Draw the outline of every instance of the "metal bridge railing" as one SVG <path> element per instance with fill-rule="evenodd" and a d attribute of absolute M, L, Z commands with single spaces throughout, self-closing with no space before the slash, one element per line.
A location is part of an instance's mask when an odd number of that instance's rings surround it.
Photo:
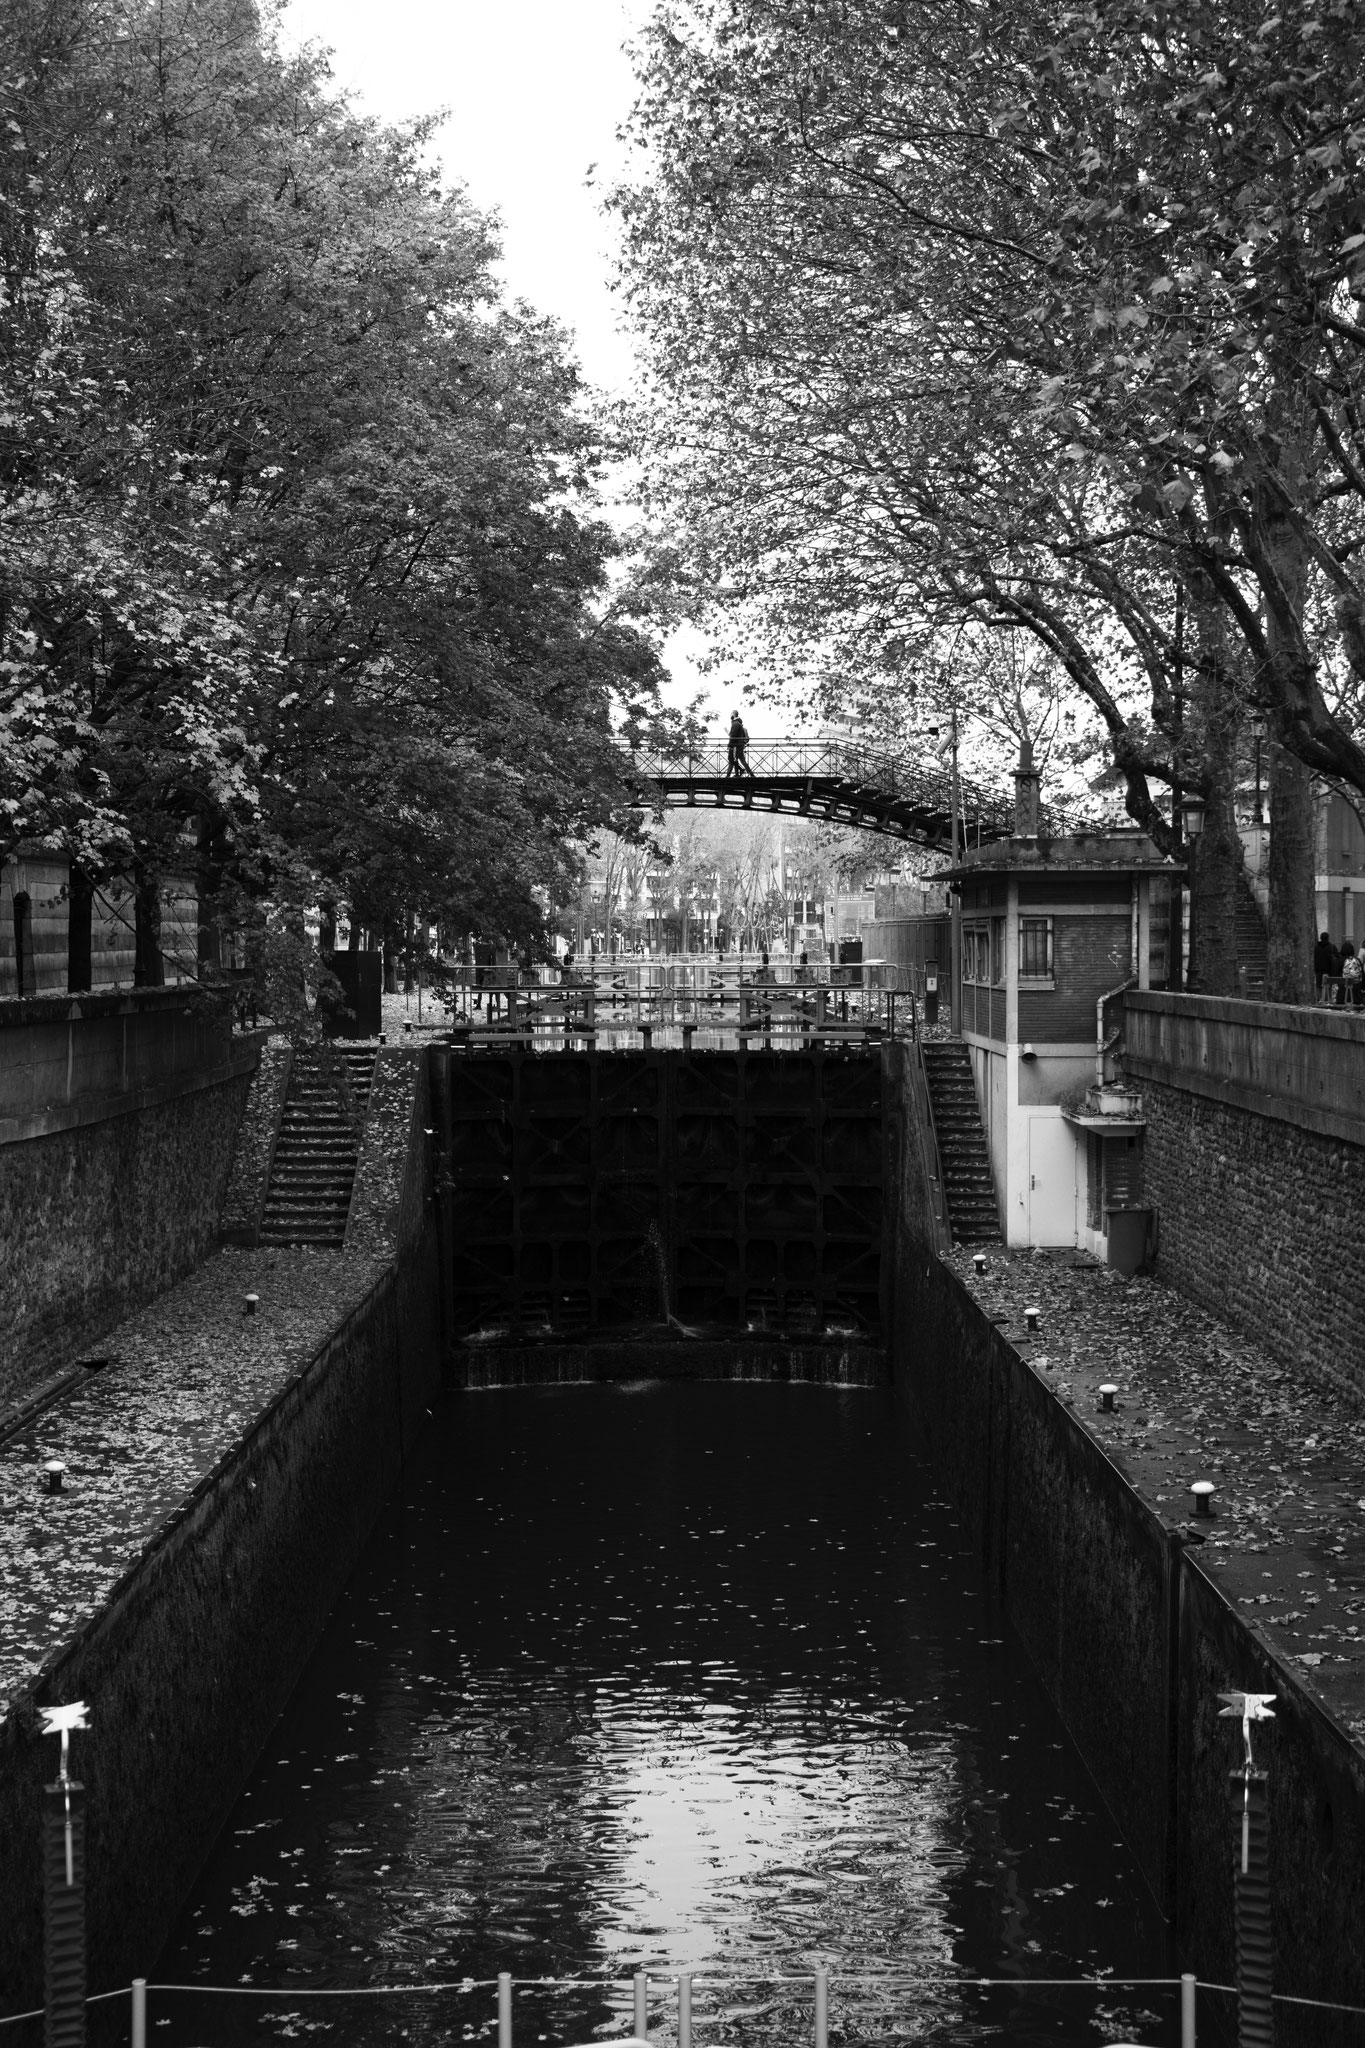
<path fill-rule="evenodd" d="M 865 795 L 948 819 L 952 810 L 951 779 L 946 769 L 917 767 L 894 755 L 857 742 L 839 739 L 755 738 L 746 745 L 746 766 L 728 779 L 759 783 L 812 784 L 823 790 Z M 635 756 L 636 769 L 644 779 L 664 785 L 725 782 L 729 773 L 729 742 L 709 740 L 682 750 L 662 750 Z M 985 792 L 969 781 L 960 781 L 960 803 L 964 815 L 990 833 L 1008 832 L 1012 819 L 1012 804 L 1009 796 Z"/>
<path fill-rule="evenodd" d="M 857 741 L 838 738 L 759 737 L 747 742 L 745 770 L 731 772 L 728 740 L 708 739 L 684 748 L 656 750 L 634 756 L 634 767 L 642 782 L 655 784 L 665 795 L 728 784 L 738 795 L 746 786 L 791 791 L 801 787 L 854 808 L 895 812 L 905 821 L 914 816 L 944 821 L 939 836 L 947 841 L 952 810 L 952 781 L 946 766 L 926 767 Z M 1014 807 L 1011 793 L 988 790 L 959 777 L 959 838 L 963 847 L 1010 835 L 1013 829 Z M 1047 804 L 1040 808 L 1040 827 L 1051 836 L 1101 829 Z"/>

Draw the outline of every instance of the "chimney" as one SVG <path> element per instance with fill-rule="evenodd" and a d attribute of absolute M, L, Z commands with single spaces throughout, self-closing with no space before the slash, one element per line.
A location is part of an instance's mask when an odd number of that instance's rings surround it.
<path fill-rule="evenodd" d="M 1020 838 L 1037 838 L 1039 827 L 1040 776 L 1033 766 L 1032 742 L 1025 738 L 1021 743 L 1019 762 L 1015 777 L 1014 834 Z"/>

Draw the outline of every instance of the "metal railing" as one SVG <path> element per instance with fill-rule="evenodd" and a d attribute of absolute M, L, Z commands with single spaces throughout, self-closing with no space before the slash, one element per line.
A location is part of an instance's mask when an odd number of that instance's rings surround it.
<path fill-rule="evenodd" d="M 924 766 L 857 741 L 839 738 L 757 737 L 748 741 L 741 763 L 732 767 L 729 743 L 725 738 L 635 755 L 633 765 L 642 785 L 653 784 L 665 799 L 703 790 L 710 798 L 762 792 L 814 803 L 832 802 L 871 823 L 878 818 L 904 834 L 948 843 L 952 813 L 952 779 L 945 765 Z M 1013 831 L 1014 805 L 1011 793 L 986 790 L 968 779 L 959 778 L 961 844 L 966 847 L 1007 836 Z M 1086 829 L 1053 806 L 1040 809 L 1040 827 L 1050 835 Z"/>
<path fill-rule="evenodd" d="M 800 813 L 810 804 L 825 810 L 831 804 L 851 817 L 946 843 L 951 833 L 952 786 L 946 767 L 923 768 L 852 740 L 781 738 L 750 739 L 741 761 L 732 767 L 727 740 L 706 741 L 687 748 L 636 756 L 634 766 L 643 784 L 652 784 L 664 798 L 701 791 L 714 799 L 733 794 L 743 803 L 746 792 L 788 799 Z M 964 843 L 1002 837 L 1012 830 L 1012 799 L 965 782 L 958 786 Z"/>
<path fill-rule="evenodd" d="M 1195 1975 L 1121 1978 L 1105 1973 L 1086 1976 L 1037 1978 L 944 1973 L 924 1975 L 901 1971 L 845 1972 L 819 1967 L 807 1972 L 757 1973 L 691 1970 L 665 1980 L 674 1988 L 676 2048 L 693 2048 L 693 2005 L 696 1986 L 793 1986 L 810 1993 L 812 2048 L 828 2048 L 831 1989 L 898 1991 L 911 1998 L 918 1991 L 1004 1990 L 1020 1997 L 1034 1991 L 1074 1989 L 1109 1995 L 1117 1990 L 1178 1991 L 1181 2048 L 1196 2048 L 1197 1993 L 1237 1996 L 1237 1986 L 1198 1979 Z M 436 1982 L 330 1987 L 227 1985 L 149 1982 L 145 1978 L 83 1999 L 84 2006 L 129 1999 L 131 2048 L 147 2048 L 149 2000 L 190 1996 L 267 2000 L 290 2005 L 344 2000 L 425 1997 L 448 1998 L 495 1991 L 499 2048 L 513 2048 L 514 1989 L 540 1993 L 593 1990 L 606 1994 L 629 1992 L 632 2033 L 609 2040 L 606 2048 L 658 2048 L 659 2037 L 649 2038 L 651 1988 L 662 1976 L 638 1971 L 628 1983 L 606 1978 L 514 1978 L 508 1972 L 491 1979 L 462 1978 Z M 1292 1994 L 1273 1993 L 1273 2004 L 1365 2017 L 1365 2007 Z M 0 2028 L 45 2018 L 44 2007 L 0 2017 Z M 599 2035 L 590 2048 L 604 2048 Z"/>
<path fill-rule="evenodd" d="M 918 1005 L 905 970 L 879 964 L 874 968 L 724 963 L 619 960 L 573 971 L 555 982 L 547 970 L 459 969 L 448 980 L 443 997 L 451 1043 L 460 1047 L 514 1042 L 547 1050 L 558 1044 L 654 1042 L 656 1032 L 678 1034 L 685 1048 L 701 1033 L 705 1045 L 717 1037 L 736 1042 L 756 1039 L 793 1046 L 915 1036 Z"/>

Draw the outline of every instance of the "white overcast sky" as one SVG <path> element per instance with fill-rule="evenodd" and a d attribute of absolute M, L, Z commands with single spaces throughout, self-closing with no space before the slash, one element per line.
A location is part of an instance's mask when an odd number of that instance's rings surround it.
<path fill-rule="evenodd" d="M 619 392 L 629 383 L 633 353 L 611 290 L 613 223 L 601 211 L 601 196 L 626 167 L 627 155 L 615 137 L 634 98 L 633 72 L 623 46 L 652 11 L 653 0 L 288 0 L 280 24 L 286 42 L 316 41 L 332 50 L 334 77 L 369 111 L 388 121 L 445 109 L 448 117 L 434 144 L 449 180 L 463 183 L 476 206 L 500 216 L 505 288 L 572 329 L 582 372 L 598 388 Z M 671 638 L 664 654 L 673 679 L 665 694 L 679 706 L 704 690 L 715 726 L 725 724 L 733 694 L 723 699 L 694 668 L 703 643 L 686 629 Z"/>
<path fill-rule="evenodd" d="M 316 41 L 332 49 L 334 74 L 370 111 L 389 121 L 448 108 L 437 147 L 449 179 L 464 183 L 477 207 L 500 214 L 508 291 L 561 318 L 576 333 L 580 363 L 592 383 L 618 389 L 630 374 L 630 346 L 617 331 L 609 283 L 611 226 L 599 213 L 599 193 L 624 162 L 615 134 L 634 97 L 631 68 L 622 46 L 648 11 L 649 0 L 289 0 L 280 23 L 286 41 Z M 599 183 L 589 190 L 585 182 L 595 162 Z"/>

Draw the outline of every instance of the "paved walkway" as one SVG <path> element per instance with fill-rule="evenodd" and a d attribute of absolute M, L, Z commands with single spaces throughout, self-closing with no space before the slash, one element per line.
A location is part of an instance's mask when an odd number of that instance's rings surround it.
<path fill-rule="evenodd" d="M 0 1722 L 41 1669 L 72 1641 L 197 1485 L 231 1452 L 257 1416 L 352 1310 L 384 1269 L 385 1261 L 340 1251 L 225 1250 L 90 1349 L 109 1364 L 0 1448 L 0 1574 L 5 1626 L 0 1635 Z M 42 1466 L 54 1457 L 68 1467 L 61 1495 L 48 1496 Z M 257 1314 L 243 1313 L 247 1292 L 260 1296 Z"/>
<path fill-rule="evenodd" d="M 1128 1279 L 1073 1254 L 1007 1253 L 991 1247 L 987 1275 L 976 1277 L 968 1250 L 954 1250 L 952 1263 L 981 1304 L 1044 1375 L 1164 1523 L 1202 1540 L 1200 1557 L 1253 1626 L 1365 1749 L 1365 1396 L 1289 1370 L 1235 1331 L 1151 1278 Z M 1189 1487 L 1201 1478 L 1215 1483 L 1213 1519 L 1195 1518 Z M 1042 1310 L 1038 1339 L 1025 1342 L 1024 1308 L 1033 1304 Z M 1098 1390 L 1107 1381 L 1118 1387 L 1114 1413 L 1104 1412 Z"/>

